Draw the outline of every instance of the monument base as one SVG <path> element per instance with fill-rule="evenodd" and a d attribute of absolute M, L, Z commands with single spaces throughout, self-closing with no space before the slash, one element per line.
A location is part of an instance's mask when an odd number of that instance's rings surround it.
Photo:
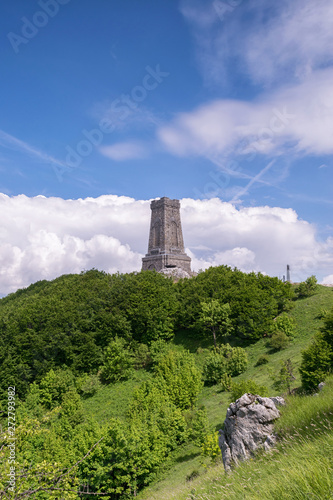
<path fill-rule="evenodd" d="M 185 254 L 159 254 L 155 256 L 153 255 L 146 255 L 142 260 L 142 270 L 151 270 L 155 269 L 157 272 L 165 268 L 181 268 L 189 274 L 191 274 L 191 258 Z"/>

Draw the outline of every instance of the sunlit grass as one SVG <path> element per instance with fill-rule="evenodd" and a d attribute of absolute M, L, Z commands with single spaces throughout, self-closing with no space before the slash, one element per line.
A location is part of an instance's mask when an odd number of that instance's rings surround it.
<path fill-rule="evenodd" d="M 226 475 L 222 465 L 212 468 L 198 478 L 175 489 L 161 489 L 155 492 L 144 491 L 138 498 L 148 500 L 194 500 L 247 499 L 252 500 L 266 498 L 274 500 L 303 500 L 308 498 L 319 499 L 328 499 L 333 497 L 333 432 L 332 428 L 333 408 L 333 379 L 331 379 L 320 395 L 304 397 L 302 401 L 300 397 L 291 397 L 288 401 L 288 406 L 284 411 L 279 423 L 279 431 L 283 437 L 276 448 L 267 453 L 260 453 L 250 461 L 244 462 L 230 473 Z M 316 420 L 319 415 L 321 420 L 320 426 Z M 316 422 L 318 426 L 312 426 L 311 422 Z"/>

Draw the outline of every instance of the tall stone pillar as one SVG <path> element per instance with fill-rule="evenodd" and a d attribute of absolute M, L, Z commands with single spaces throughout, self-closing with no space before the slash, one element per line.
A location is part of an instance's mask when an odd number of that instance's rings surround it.
<path fill-rule="evenodd" d="M 172 200 L 167 197 L 162 198 L 151 202 L 151 219 L 149 239 L 148 252 L 142 260 L 142 270 L 154 270 L 159 271 L 165 268 L 181 268 L 189 274 L 191 274 L 191 258 L 185 253 L 180 215 L 180 204 L 179 200 Z"/>

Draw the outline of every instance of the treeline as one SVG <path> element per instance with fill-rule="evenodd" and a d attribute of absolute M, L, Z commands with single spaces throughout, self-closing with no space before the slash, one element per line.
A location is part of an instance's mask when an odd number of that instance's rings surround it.
<path fill-rule="evenodd" d="M 287 307 L 293 294 L 290 284 L 284 283 L 277 279 L 253 273 L 247 274 L 225 266 L 211 268 L 191 279 L 181 280 L 177 283 L 155 272 L 146 272 L 110 275 L 100 271 L 92 270 L 76 275 L 64 275 L 50 282 L 41 281 L 0 300 L 0 360 L 1 366 L 0 381 L 2 389 L 15 381 L 19 395 L 24 396 L 32 382 L 39 381 L 52 369 L 63 366 L 70 367 L 74 374 L 97 373 L 103 365 L 107 348 L 114 339 L 122 339 L 133 355 L 141 358 L 146 347 L 158 340 L 168 341 L 173 338 L 175 331 L 181 329 L 200 339 L 210 334 L 214 324 L 202 320 L 202 305 L 212 300 L 224 307 L 223 322 L 215 318 L 218 336 L 230 337 L 234 343 L 254 342 L 267 333 L 274 318 Z"/>

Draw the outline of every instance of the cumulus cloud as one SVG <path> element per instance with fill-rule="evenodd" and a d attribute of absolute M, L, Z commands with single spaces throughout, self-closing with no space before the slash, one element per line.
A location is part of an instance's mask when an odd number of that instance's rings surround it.
<path fill-rule="evenodd" d="M 166 148 L 174 154 L 184 156 L 193 154 L 209 157 L 215 154 L 246 154 L 277 155 L 289 152 L 296 155 L 303 154 L 332 154 L 333 150 L 332 132 L 333 126 L 333 89 L 331 83 L 333 76 L 333 69 L 329 68 L 318 72 L 315 77 L 311 77 L 305 82 L 283 87 L 273 92 L 268 91 L 252 102 L 236 100 L 217 100 L 205 104 L 190 112 L 178 114 L 172 122 L 159 129 L 158 136 Z"/>
<path fill-rule="evenodd" d="M 41 279 L 52 279 L 64 273 L 77 273 L 93 267 L 110 272 L 130 272 L 141 269 L 141 259 L 147 250 L 150 215 L 150 202 L 122 196 L 107 195 L 96 198 L 69 200 L 39 196 L 30 199 L 23 195 L 12 197 L 2 194 L 0 200 L 2 217 L 0 225 L 0 294 L 6 294 Z M 204 269 L 210 266 L 225 264 L 246 271 L 258 271 L 282 277 L 287 263 L 291 265 L 293 280 L 299 281 L 314 273 L 326 283 L 332 278 L 328 275 L 333 263 L 333 237 L 324 242 L 317 241 L 315 226 L 299 219 L 296 212 L 291 209 L 264 207 L 238 208 L 217 198 L 209 200 L 182 199 L 181 204 L 184 239 L 194 270 Z"/>

